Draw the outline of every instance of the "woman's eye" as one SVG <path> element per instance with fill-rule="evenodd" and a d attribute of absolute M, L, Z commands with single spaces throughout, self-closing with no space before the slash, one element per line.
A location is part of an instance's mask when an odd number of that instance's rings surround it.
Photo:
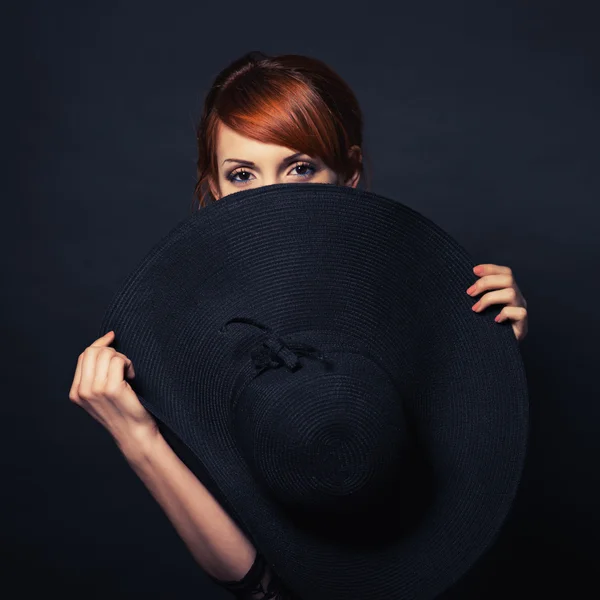
<path fill-rule="evenodd" d="M 308 163 L 300 163 L 294 166 L 293 171 L 299 169 L 303 172 L 296 172 L 296 176 L 297 175 L 301 177 L 306 177 L 312 175 L 316 170 L 315 166 Z M 306 170 L 310 170 L 307 174 Z"/>
<path fill-rule="evenodd" d="M 244 177 L 240 180 L 241 179 L 236 179 L 237 176 L 242 174 L 246 175 L 250 175 L 252 174 L 242 168 L 241 170 L 235 171 L 231 173 L 227 176 L 227 179 L 232 182 L 243 183 L 247 181 L 248 181 L 248 179 Z"/>

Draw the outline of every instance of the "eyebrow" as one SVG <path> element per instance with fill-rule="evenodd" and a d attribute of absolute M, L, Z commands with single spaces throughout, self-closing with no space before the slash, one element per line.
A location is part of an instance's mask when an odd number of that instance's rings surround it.
<path fill-rule="evenodd" d="M 224 164 L 227 162 L 235 162 L 243 164 L 252 167 L 256 167 L 255 163 L 251 161 L 244 160 L 235 158 L 229 158 L 224 160 L 222 164 Z M 302 156 L 309 156 L 302 152 L 298 152 L 283 159 L 282 163 L 287 163 L 292 161 Z"/>

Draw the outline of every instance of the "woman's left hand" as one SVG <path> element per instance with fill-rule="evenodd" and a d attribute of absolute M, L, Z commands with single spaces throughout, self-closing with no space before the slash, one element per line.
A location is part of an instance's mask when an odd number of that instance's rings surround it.
<path fill-rule="evenodd" d="M 522 341 L 527 334 L 528 329 L 527 308 L 527 303 L 518 286 L 509 267 L 492 264 L 480 264 L 473 268 L 474 274 L 481 276 L 466 292 L 471 296 L 475 296 L 486 290 L 496 290 L 485 293 L 472 308 L 477 313 L 491 305 L 504 303 L 504 307 L 495 319 L 498 323 L 508 319 L 512 321 L 512 327 L 518 342 Z"/>

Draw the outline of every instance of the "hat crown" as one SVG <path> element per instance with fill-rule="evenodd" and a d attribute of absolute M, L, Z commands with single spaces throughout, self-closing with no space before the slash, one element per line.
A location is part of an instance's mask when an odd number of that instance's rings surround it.
<path fill-rule="evenodd" d="M 289 363 L 275 361 L 264 367 L 236 393 L 233 415 L 234 431 L 240 451 L 257 478 L 286 509 L 340 515 L 355 515 L 387 501 L 408 473 L 412 446 L 402 400 L 397 389 L 383 368 L 373 359 L 360 353 L 341 350 L 325 352 L 327 360 L 316 360 L 315 356 L 297 356 L 295 368 L 289 368 Z M 279 337 L 277 347 L 290 351 Z"/>

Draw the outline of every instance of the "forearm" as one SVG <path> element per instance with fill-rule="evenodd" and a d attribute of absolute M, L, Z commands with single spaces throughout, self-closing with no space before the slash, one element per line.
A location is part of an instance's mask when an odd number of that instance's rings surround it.
<path fill-rule="evenodd" d="M 240 580 L 250 570 L 257 552 L 248 539 L 206 488 L 179 458 L 159 432 L 136 442 L 120 446 L 125 458 L 159 504 L 198 563 L 208 574 L 217 579 L 227 581 Z"/>

